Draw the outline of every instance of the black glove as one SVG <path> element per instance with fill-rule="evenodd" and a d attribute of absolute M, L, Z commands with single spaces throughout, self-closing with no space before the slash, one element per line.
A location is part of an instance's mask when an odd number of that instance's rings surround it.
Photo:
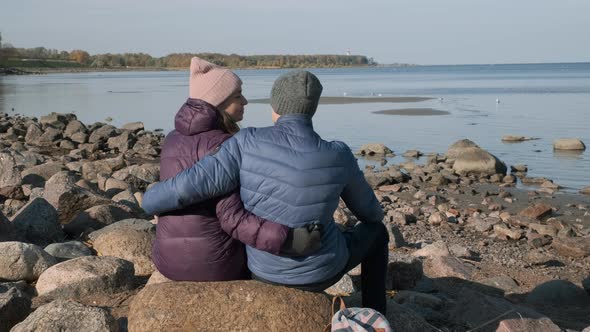
<path fill-rule="evenodd" d="M 321 247 L 322 224 L 311 224 L 298 228 L 290 229 L 287 238 L 280 251 L 280 255 L 285 256 L 308 256 L 318 251 Z"/>

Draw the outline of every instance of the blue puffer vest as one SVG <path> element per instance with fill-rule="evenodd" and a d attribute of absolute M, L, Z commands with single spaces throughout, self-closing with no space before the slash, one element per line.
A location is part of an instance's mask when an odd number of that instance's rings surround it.
<path fill-rule="evenodd" d="M 252 273 L 272 282 L 293 285 L 301 285 L 323 281 L 338 274 L 346 265 L 349 256 L 345 240 L 332 219 L 341 197 L 352 212 L 363 222 L 382 222 L 383 211 L 372 190 L 365 180 L 350 149 L 343 142 L 325 142 L 313 129 L 311 118 L 301 115 L 284 115 L 272 127 L 244 129 L 223 144 L 218 152 L 204 159 L 171 179 L 153 186 L 144 196 L 143 207 L 148 213 L 157 214 L 172 210 L 228 192 L 240 185 L 240 192 L 245 208 L 261 217 L 295 228 L 312 223 L 323 224 L 322 247 L 315 255 L 294 258 L 277 256 L 247 246 L 248 266 Z"/>

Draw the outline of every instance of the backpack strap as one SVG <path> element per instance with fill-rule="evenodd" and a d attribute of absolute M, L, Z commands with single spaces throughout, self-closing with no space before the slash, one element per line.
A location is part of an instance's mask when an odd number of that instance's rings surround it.
<path fill-rule="evenodd" d="M 339 310 L 343 310 L 347 308 L 346 307 L 344 300 L 339 296 L 335 296 L 332 300 L 332 317 L 336 314 L 337 310 L 335 310 L 337 300 L 338 301 L 340 302 L 339 308 L 340 306 Z M 324 328 L 323 332 L 330 332 L 331 330 L 332 325 L 331 322 Z"/>

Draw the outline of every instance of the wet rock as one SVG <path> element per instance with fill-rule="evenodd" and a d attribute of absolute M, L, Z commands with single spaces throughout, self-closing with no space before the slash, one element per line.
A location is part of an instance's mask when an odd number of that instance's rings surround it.
<path fill-rule="evenodd" d="M 71 236 L 76 237 L 80 236 L 82 234 L 87 234 L 91 232 L 102 228 L 115 222 L 126 219 L 133 217 L 127 207 L 111 204 L 104 204 L 102 205 L 94 206 L 76 215 L 68 224 L 64 225 L 64 231 Z"/>
<path fill-rule="evenodd" d="M 533 319 L 522 317 L 524 318 L 502 320 L 499 324 L 496 332 L 516 332 L 514 331 L 523 332 L 559 332 L 563 330 L 560 327 L 556 325 L 548 318 Z"/>
<path fill-rule="evenodd" d="M 0 279 L 12 281 L 24 280 L 31 281 L 37 280 L 40 274 L 48 268 L 56 263 L 55 258 L 50 255 L 41 248 L 35 245 L 19 242 L 0 242 Z"/>
<path fill-rule="evenodd" d="M 504 135 L 501 140 L 505 142 L 521 142 L 533 140 L 537 139 L 537 138 L 525 136 L 520 136 L 508 135 Z"/>
<path fill-rule="evenodd" d="M 585 150 L 586 148 L 585 144 L 579 139 L 577 138 L 562 138 L 554 141 L 553 144 L 554 150 Z"/>
<path fill-rule="evenodd" d="M 83 243 L 78 241 L 70 241 L 68 242 L 51 244 L 44 248 L 44 250 L 60 261 L 63 261 L 74 258 L 93 255 L 92 251 Z"/>
<path fill-rule="evenodd" d="M 571 238 L 563 238 L 553 239 L 552 246 L 559 254 L 570 257 L 583 257 L 590 256 L 590 238 L 574 237 Z"/>
<path fill-rule="evenodd" d="M 373 143 L 369 144 L 362 145 L 357 154 L 361 155 L 362 156 L 383 156 L 392 155 L 393 153 L 394 152 L 383 144 L 377 143 Z"/>
<path fill-rule="evenodd" d="M 243 330 L 247 327 L 248 331 L 322 331 L 331 318 L 330 301 L 324 294 L 307 292 L 285 287 L 273 286 L 254 281 L 230 281 L 228 282 L 168 282 L 147 286 L 135 296 L 129 310 L 129 331 L 164 331 L 180 329 L 191 330 L 199 330 L 205 326 L 211 330 Z"/>
<path fill-rule="evenodd" d="M 471 141 L 467 140 L 461 140 L 452 145 L 447 152 L 447 156 L 454 159 L 453 170 L 460 174 L 478 174 L 482 175 L 505 174 L 507 169 L 505 164 L 496 157 L 485 150 L 481 148 Z"/>
<path fill-rule="evenodd" d="M 15 325 L 26 318 L 31 311 L 31 297 L 17 288 L 14 287 L 4 292 L 0 292 L 0 331 L 8 331 Z"/>
<path fill-rule="evenodd" d="M 417 150 L 407 150 L 403 155 L 404 157 L 409 158 L 416 158 L 416 159 L 423 155 L 423 153 Z"/>
<path fill-rule="evenodd" d="M 17 212 L 12 221 L 13 225 L 18 237 L 26 241 L 43 247 L 51 243 L 61 241 L 66 237 L 58 221 L 57 211 L 45 199 L 39 198 L 35 198 Z"/>
<path fill-rule="evenodd" d="M 553 280 L 544 283 L 536 287 L 530 292 L 526 298 L 526 303 L 542 305 L 567 306 L 581 306 L 590 305 L 590 297 L 583 289 L 568 281 L 562 280 Z"/>
<path fill-rule="evenodd" d="M 427 276 L 434 278 L 441 278 L 452 277 L 469 280 L 473 274 L 475 270 L 473 266 L 466 264 L 461 260 L 455 257 L 447 256 L 438 256 L 426 260 L 424 269 Z"/>
<path fill-rule="evenodd" d="M 420 259 L 405 255 L 396 253 L 390 253 L 389 261 L 387 270 L 386 285 L 386 289 L 401 290 L 412 289 L 423 277 L 423 264 Z"/>
<path fill-rule="evenodd" d="M 102 308 L 88 306 L 69 300 L 56 300 L 39 308 L 25 320 L 14 327 L 11 331 L 14 332 L 37 331 L 86 331 L 109 332 L 116 330 L 116 323 L 114 318 L 110 315 L 108 311 Z"/>
<path fill-rule="evenodd" d="M 93 247 L 100 256 L 111 256 L 121 258 L 129 261 L 134 264 L 135 274 L 139 276 L 149 276 L 154 272 L 155 267 L 152 261 L 152 245 L 155 238 L 156 226 L 146 220 L 134 219 L 118 222 L 103 228 L 95 234 L 89 235 L 93 242 Z"/>
<path fill-rule="evenodd" d="M 132 262 L 113 257 L 107 257 L 87 256 L 72 259 L 57 264 L 48 269 L 39 276 L 36 286 L 39 296 L 45 296 L 49 298 L 80 298 L 85 296 L 102 294 L 105 295 L 111 294 L 132 289 L 133 285 L 134 271 Z"/>

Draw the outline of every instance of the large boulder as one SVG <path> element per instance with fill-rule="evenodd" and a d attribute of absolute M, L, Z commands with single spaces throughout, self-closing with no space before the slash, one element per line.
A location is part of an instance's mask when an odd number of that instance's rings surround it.
<path fill-rule="evenodd" d="M 11 187 L 19 186 L 22 181 L 21 175 L 14 158 L 11 154 L 7 153 L 0 153 L 0 188 Z"/>
<path fill-rule="evenodd" d="M 39 296 L 45 296 L 51 298 L 80 298 L 91 295 L 104 295 L 113 294 L 132 289 L 134 278 L 134 271 L 132 263 L 122 259 L 111 257 L 86 256 L 73 259 L 57 264 L 48 269 L 39 276 L 36 286 Z"/>
<path fill-rule="evenodd" d="M 109 138 L 107 142 L 108 147 L 112 150 L 115 149 L 119 152 L 123 153 L 126 152 L 133 147 L 136 142 L 136 139 L 133 134 L 129 131 L 124 131 L 121 135 Z"/>
<path fill-rule="evenodd" d="M 35 245 L 19 242 L 0 242 L 0 280 L 16 281 L 21 280 L 34 281 L 47 269 L 57 263 L 56 259 L 41 248 Z"/>
<path fill-rule="evenodd" d="M 8 291 L 4 292 L 0 291 L 0 331 L 9 331 L 14 325 L 23 320 L 24 320 L 31 311 L 31 299 L 28 294 L 15 287 L 11 287 Z"/>
<path fill-rule="evenodd" d="M 54 242 L 60 242 L 66 237 L 58 221 L 57 210 L 43 198 L 35 198 L 19 210 L 14 217 L 12 221 L 18 237 L 28 242 L 36 244 L 43 247 Z"/>
<path fill-rule="evenodd" d="M 273 286 L 255 281 L 230 281 L 228 282 L 168 282 L 151 285 L 146 287 L 136 295 L 130 307 L 128 318 L 129 331 L 161 331 L 178 330 L 193 331 L 206 329 L 216 331 L 322 331 L 331 319 L 331 302 L 324 294 L 307 292 L 285 287 Z"/>
<path fill-rule="evenodd" d="M 551 305 L 560 307 L 565 306 L 590 306 L 590 297 L 585 290 L 566 280 L 551 280 L 536 287 L 529 293 L 525 301 L 530 304 L 541 305 Z"/>
<path fill-rule="evenodd" d="M 586 148 L 585 144 L 579 139 L 577 138 L 563 138 L 555 140 L 553 144 L 554 150 L 585 150 Z"/>
<path fill-rule="evenodd" d="M 11 331 L 14 332 L 37 331 L 86 331 L 109 332 L 116 330 L 116 322 L 106 309 L 96 307 L 88 306 L 72 301 L 60 300 L 56 300 L 39 308 L 22 322 L 16 325 Z"/>
<path fill-rule="evenodd" d="M 93 232 L 113 223 L 122 220 L 132 218 L 133 216 L 129 211 L 129 207 L 112 204 L 104 204 L 89 208 L 77 215 L 68 223 L 64 225 L 64 230 L 69 236 L 76 237 Z"/>
<path fill-rule="evenodd" d="M 506 165 L 495 156 L 480 147 L 470 140 L 461 140 L 451 145 L 446 154 L 448 158 L 454 159 L 453 168 L 454 171 L 460 174 L 474 174 L 483 175 L 506 174 L 507 169 Z"/>
<path fill-rule="evenodd" d="M 155 267 L 152 261 L 152 247 L 155 237 L 156 227 L 150 221 L 139 219 L 127 219 L 107 226 L 96 232 L 97 234 L 90 233 L 89 237 L 93 242 L 93 247 L 100 256 L 112 256 L 121 258 L 130 261 L 134 264 L 135 274 L 139 276 L 149 276 L 154 272 Z"/>
<path fill-rule="evenodd" d="M 111 125 L 105 125 L 93 131 L 92 132 L 88 140 L 91 143 L 99 142 L 100 141 L 105 142 L 111 137 L 118 135 L 119 131 L 118 129 Z"/>
<path fill-rule="evenodd" d="M 86 126 L 81 122 L 77 120 L 74 120 L 69 122 L 64 131 L 64 136 L 70 138 L 72 138 L 73 135 L 77 133 L 81 133 L 86 134 L 87 132 Z M 85 142 L 80 142 L 83 143 Z"/>

